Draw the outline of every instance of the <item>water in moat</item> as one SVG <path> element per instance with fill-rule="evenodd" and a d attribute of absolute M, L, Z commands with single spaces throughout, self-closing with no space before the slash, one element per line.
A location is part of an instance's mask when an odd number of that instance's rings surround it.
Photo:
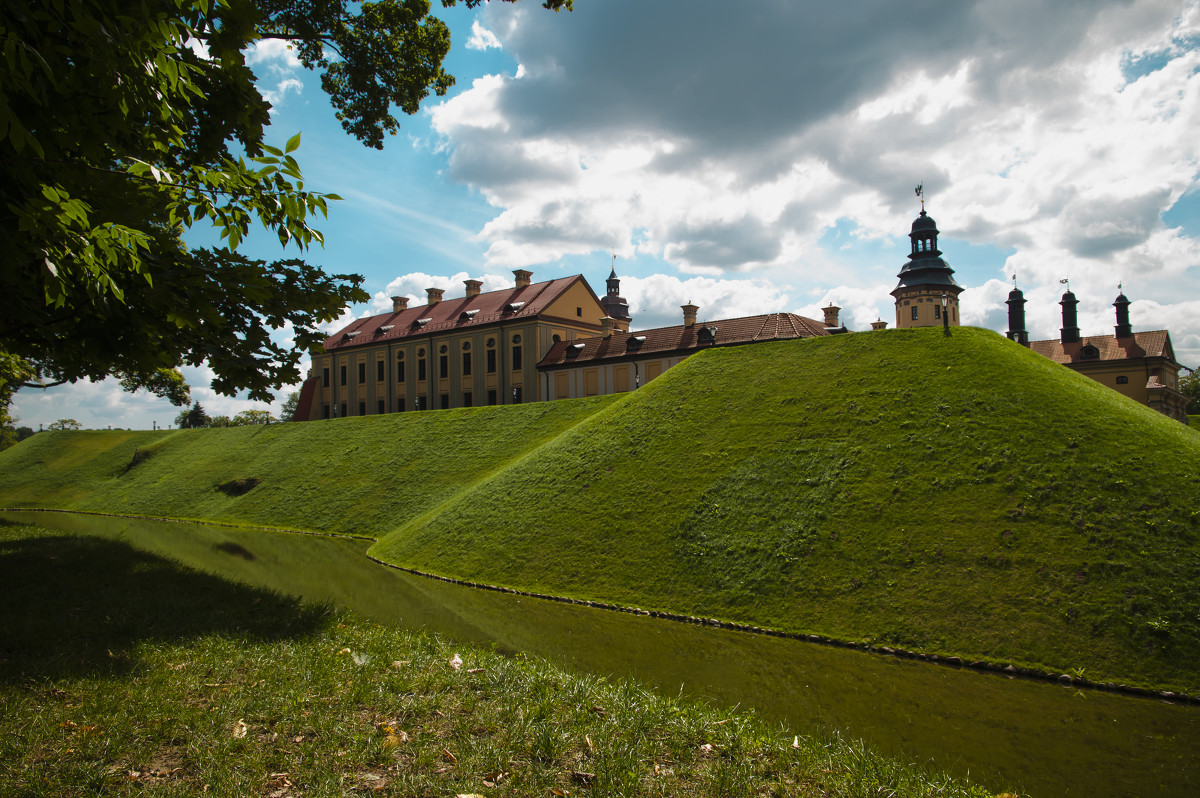
<path fill-rule="evenodd" d="M 974 779 L 994 790 L 1015 789 L 1039 798 L 1066 796 L 1160 797 L 1200 795 L 1200 708 L 1080 689 L 777 638 L 755 635 L 458 586 L 389 569 L 366 559 L 367 541 L 184 524 L 55 513 L 0 514 L 7 520 L 113 539 L 228 578 L 317 601 L 328 600 L 376 620 L 431 631 L 458 640 L 495 645 L 500 651 L 525 652 L 589 673 L 633 677 L 664 692 L 746 707 L 787 727 L 788 733 L 839 734 L 860 739 L 888 754 Z"/>

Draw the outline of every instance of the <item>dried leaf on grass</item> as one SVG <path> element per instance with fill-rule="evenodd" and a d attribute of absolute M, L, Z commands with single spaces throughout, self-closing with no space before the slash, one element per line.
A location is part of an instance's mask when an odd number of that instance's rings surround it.
<path fill-rule="evenodd" d="M 240 739 L 245 737 L 248 731 L 248 727 L 243 718 L 239 720 L 234 726 L 232 732 L 232 737 L 236 739 Z"/>
<path fill-rule="evenodd" d="M 448 663 L 453 670 L 457 671 L 461 669 L 463 662 L 459 654 L 455 653 L 450 659 Z"/>

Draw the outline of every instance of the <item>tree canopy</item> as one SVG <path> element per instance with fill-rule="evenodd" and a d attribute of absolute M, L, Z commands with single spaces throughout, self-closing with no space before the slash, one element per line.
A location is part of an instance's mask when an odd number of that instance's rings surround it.
<path fill-rule="evenodd" d="M 336 319 L 348 303 L 368 300 L 359 275 L 326 273 L 302 258 L 323 237 L 312 225 L 338 196 L 306 188 L 296 155 L 299 133 L 279 149 L 265 143 L 270 106 L 257 89 L 244 53 L 264 38 L 287 40 L 304 66 L 321 72 L 321 83 L 346 131 L 370 147 L 398 128 L 393 109 L 412 114 L 430 91 L 443 95 L 454 79 L 441 68 L 450 43 L 447 26 L 429 14 L 429 0 L 83 0 L 6 0 L 0 8 L 0 236 L 7 247 L 0 271 L 6 302 L 0 318 L 0 401 L 6 407 L 13 388 L 117 375 L 127 389 L 145 388 L 182 405 L 190 399 L 176 368 L 207 362 L 215 374 L 213 388 L 224 395 L 246 390 L 252 399 L 269 400 L 274 387 L 299 381 L 299 359 L 324 338 L 318 325 Z M 238 254 L 237 247 L 256 224 L 275 235 L 295 256 L 268 263 Z M 198 222 L 215 225 L 225 245 L 213 248 L 188 247 L 183 234 Z M 291 327 L 295 348 L 279 346 L 270 334 Z M 570 8 L 570 0 L 546 0 L 546 8 Z"/>

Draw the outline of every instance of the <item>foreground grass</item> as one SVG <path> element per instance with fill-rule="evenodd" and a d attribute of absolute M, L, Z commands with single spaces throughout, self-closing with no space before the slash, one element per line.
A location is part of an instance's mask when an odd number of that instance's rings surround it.
<path fill-rule="evenodd" d="M 0 578 L 7 596 L 0 611 L 0 796 L 36 796 L 194 794 L 287 796 L 380 795 L 651 796 L 686 795 L 858 796 L 886 794 L 983 798 L 988 791 L 880 757 L 853 743 L 797 737 L 746 715 L 665 699 L 633 684 L 569 675 L 543 662 L 459 646 L 432 637 L 374 625 L 351 616 L 204 575 L 111 541 L 67 536 L 32 527 L 0 526 Z"/>

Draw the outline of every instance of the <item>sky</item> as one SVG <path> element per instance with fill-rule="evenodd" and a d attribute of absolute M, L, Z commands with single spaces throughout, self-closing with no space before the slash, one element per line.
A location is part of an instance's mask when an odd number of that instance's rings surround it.
<path fill-rule="evenodd" d="M 526 1 L 434 10 L 452 29 L 452 49 L 446 65 L 458 83 L 444 98 L 430 97 L 381 151 L 367 149 L 342 131 L 314 73 L 305 72 L 278 41 L 247 54 L 262 91 L 274 105 L 270 138 L 278 146 L 299 131 L 306 187 L 341 194 L 321 228 L 327 243 L 307 256 L 330 272 L 362 273 L 372 302 L 351 307 L 330 332 L 356 317 L 384 312 L 397 293 L 423 305 L 427 286 L 461 297 L 464 279 L 481 279 L 486 291 L 513 284 L 512 269 L 530 269 L 535 281 L 582 273 L 599 294 L 614 262 L 637 329 L 682 323 L 681 304 L 695 301 L 702 321 L 783 310 L 822 319 L 821 306 L 837 304 L 849 328 L 866 331 L 877 317 L 896 323 L 891 291 L 910 248 L 907 233 L 921 207 L 913 188 L 923 185 L 944 254 L 961 286 L 961 323 L 1003 331 L 1013 277 L 1026 296 L 1027 325 L 1033 340 L 1058 336 L 1064 279 L 1078 298 L 1082 335 L 1112 334 L 1116 294 L 1128 295 L 1134 330 L 1168 329 L 1182 365 L 1200 365 L 1200 0 L 848 0 L 838 3 L 706 0 L 575 0 L 575 11 L 554 13 Z M 33 427 L 72 417 L 88 428 L 172 425 L 180 409 L 143 392 L 128 394 L 112 379 L 17 393 L 13 409 L 19 424 Z M 273 405 L 213 393 L 207 368 L 183 368 L 194 398 L 212 415 L 277 407 L 295 386 L 281 388 Z M 263 234 L 242 245 L 247 255 L 282 258 L 277 239 Z"/>

